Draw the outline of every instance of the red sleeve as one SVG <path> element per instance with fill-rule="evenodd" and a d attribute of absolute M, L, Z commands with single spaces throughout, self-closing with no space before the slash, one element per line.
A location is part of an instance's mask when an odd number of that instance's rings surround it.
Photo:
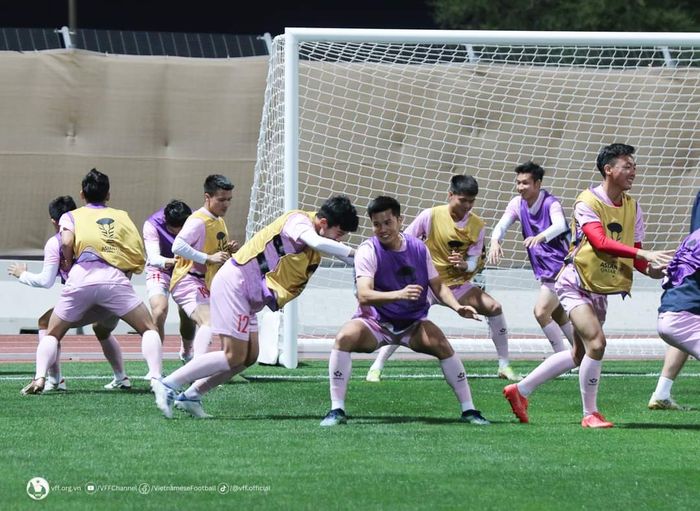
<path fill-rule="evenodd" d="M 646 275 L 646 271 L 649 264 L 649 262 L 643 259 L 634 258 L 634 266 L 637 271 Z M 635 242 L 634 246 L 638 249 L 642 248 L 642 246 L 641 242 Z"/>
<path fill-rule="evenodd" d="M 595 250 L 619 257 L 635 258 L 638 251 L 638 247 L 630 247 L 620 242 L 614 240 L 606 236 L 604 228 L 600 222 L 589 222 L 582 226 L 582 230 Z"/>

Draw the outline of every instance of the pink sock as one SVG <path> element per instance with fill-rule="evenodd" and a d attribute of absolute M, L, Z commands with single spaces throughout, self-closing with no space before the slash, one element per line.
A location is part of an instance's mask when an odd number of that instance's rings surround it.
<path fill-rule="evenodd" d="M 199 399 L 205 394 L 218 386 L 227 382 L 236 375 L 246 369 L 245 364 L 231 369 L 225 370 L 208 377 L 197 380 L 184 392 L 185 396 L 189 399 Z"/>
<path fill-rule="evenodd" d="M 539 385 L 560 375 L 576 367 L 571 350 L 554 353 L 547 358 L 521 381 L 517 385 L 519 392 L 526 397 L 530 395 Z"/>
<path fill-rule="evenodd" d="M 104 356 L 109 363 L 113 371 L 115 379 L 120 380 L 126 376 L 124 369 L 122 352 L 121 347 L 117 339 L 111 334 L 107 339 L 99 339 Z"/>
<path fill-rule="evenodd" d="M 569 320 L 568 322 L 560 326 L 561 329 L 564 334 L 569 342 L 573 347 L 574 343 L 574 328 L 571 322 Z"/>
<path fill-rule="evenodd" d="M 339 408 L 345 410 L 345 399 L 348 383 L 351 376 L 352 368 L 352 362 L 350 352 L 341 351 L 333 348 L 330 355 L 329 362 L 330 396 L 331 398 L 331 408 L 335 410 Z"/>
<path fill-rule="evenodd" d="M 162 345 L 160 337 L 156 330 L 149 330 L 143 333 L 141 346 L 143 355 L 148 367 L 148 376 L 152 378 L 159 378 L 162 373 Z"/>
<path fill-rule="evenodd" d="M 212 342 L 212 334 L 210 326 L 205 325 L 199 327 L 196 332 L 195 337 L 193 343 L 193 357 L 195 358 L 208 352 L 210 343 Z"/>
<path fill-rule="evenodd" d="M 508 335 L 508 331 L 504 315 L 502 313 L 496 316 L 487 317 L 487 322 L 489 326 L 491 337 L 496 349 L 499 360 L 499 364 L 504 365 L 508 363 L 509 358 Z"/>
<path fill-rule="evenodd" d="M 175 371 L 167 377 L 163 379 L 163 383 L 172 388 L 176 389 L 186 383 L 192 382 L 202 378 L 205 378 L 230 369 L 227 357 L 223 351 L 217 351 L 204 354 L 196 358 L 194 358 L 189 362 Z"/>
<path fill-rule="evenodd" d="M 555 353 L 563 351 L 567 349 L 563 341 L 562 335 L 562 331 L 558 324 L 554 321 L 552 321 L 542 328 L 543 332 L 549 341 Z"/>
<path fill-rule="evenodd" d="M 595 360 L 585 355 L 584 355 L 579 372 L 579 382 L 583 406 L 583 411 L 584 417 L 598 411 L 597 404 L 597 395 L 602 366 L 602 361 Z"/>
<path fill-rule="evenodd" d="M 52 365 L 55 362 L 58 351 L 58 341 L 54 336 L 45 335 L 39 342 L 36 353 L 36 369 L 35 378 L 45 378 L 47 373 L 48 367 Z"/>
<path fill-rule="evenodd" d="M 452 388 L 461 405 L 463 411 L 475 409 L 472 398 L 464 367 L 462 362 L 458 356 L 456 354 L 446 359 L 440 360 L 441 368 L 447 382 Z"/>
<path fill-rule="evenodd" d="M 399 345 L 386 345 L 381 348 L 375 360 L 370 369 L 373 370 L 382 370 L 386 362 L 397 349 L 398 349 Z"/>

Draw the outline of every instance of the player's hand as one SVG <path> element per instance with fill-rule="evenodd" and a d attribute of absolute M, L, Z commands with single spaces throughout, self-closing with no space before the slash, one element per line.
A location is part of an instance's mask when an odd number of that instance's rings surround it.
<path fill-rule="evenodd" d="M 487 264 L 498 264 L 500 260 L 503 256 L 503 252 L 501 244 L 498 242 L 492 242 L 489 248 L 487 259 Z"/>
<path fill-rule="evenodd" d="M 176 262 L 175 258 L 171 258 L 169 259 L 165 259 L 164 266 L 165 269 L 169 269 L 174 267 Z"/>
<path fill-rule="evenodd" d="M 544 237 L 540 235 L 535 235 L 537 236 L 533 236 L 525 238 L 524 243 L 523 241 L 525 247 L 528 248 L 534 247 L 544 241 Z"/>
<path fill-rule="evenodd" d="M 457 309 L 455 310 L 460 316 L 468 319 L 472 319 L 478 321 L 482 320 L 478 317 L 476 309 L 471 306 L 466 305 L 462 305 Z"/>
<path fill-rule="evenodd" d="M 638 255 L 642 258 L 649 262 L 653 269 L 662 269 L 666 268 L 673 258 L 675 250 L 657 251 L 639 250 Z"/>
<path fill-rule="evenodd" d="M 409 300 L 414 301 L 419 299 L 423 290 L 422 286 L 415 284 L 411 284 L 406 286 L 406 287 L 399 291 L 399 299 Z"/>
<path fill-rule="evenodd" d="M 211 264 L 222 264 L 226 262 L 230 258 L 230 254 L 225 251 L 220 251 L 215 253 L 208 256 L 206 261 Z"/>
<path fill-rule="evenodd" d="M 456 268 L 460 270 L 464 270 L 467 266 L 467 262 L 466 262 L 461 254 L 453 250 L 448 257 L 448 261 Z"/>
<path fill-rule="evenodd" d="M 667 272 L 665 268 L 655 268 L 653 265 L 649 264 L 646 270 L 646 275 L 654 279 L 661 279 L 665 277 Z"/>
<path fill-rule="evenodd" d="M 17 278 L 19 278 L 21 274 L 25 271 L 27 271 L 27 265 L 24 263 L 13 263 L 9 265 L 8 270 L 8 274 Z"/>
<path fill-rule="evenodd" d="M 227 243 L 226 249 L 230 255 L 231 255 L 237 252 L 240 247 L 238 242 L 236 240 L 232 240 Z"/>

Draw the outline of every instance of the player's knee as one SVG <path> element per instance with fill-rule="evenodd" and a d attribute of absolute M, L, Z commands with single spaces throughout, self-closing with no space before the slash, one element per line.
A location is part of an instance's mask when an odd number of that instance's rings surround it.
<path fill-rule="evenodd" d="M 168 309 L 167 305 L 163 306 L 160 305 L 153 307 L 151 312 L 154 322 L 158 324 L 164 323 L 167 316 Z"/>
<path fill-rule="evenodd" d="M 492 303 L 486 306 L 487 310 L 486 315 L 489 316 L 497 316 L 501 314 L 502 314 L 502 307 L 500 303 L 495 301 L 492 302 Z"/>
<path fill-rule="evenodd" d="M 346 351 L 350 351 L 354 348 L 356 343 L 357 337 L 353 332 L 346 329 L 342 329 L 338 333 L 335 338 L 334 348 L 337 350 Z"/>
<path fill-rule="evenodd" d="M 535 317 L 539 324 L 543 324 L 545 321 L 549 319 L 549 315 L 546 309 L 540 306 L 536 305 L 533 310 L 533 313 Z"/>
<path fill-rule="evenodd" d="M 598 360 L 602 359 L 605 352 L 606 342 L 604 337 L 598 337 L 589 342 L 586 350 L 586 354 L 591 358 Z"/>

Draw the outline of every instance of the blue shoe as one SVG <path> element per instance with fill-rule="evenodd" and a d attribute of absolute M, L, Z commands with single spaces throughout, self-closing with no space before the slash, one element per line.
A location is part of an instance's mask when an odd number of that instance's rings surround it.
<path fill-rule="evenodd" d="M 487 425 L 491 425 L 491 422 L 486 419 L 482 416 L 480 411 L 472 409 L 462 412 L 460 419 L 461 422 L 467 422 L 472 424 L 484 426 Z"/>
<path fill-rule="evenodd" d="M 334 409 L 329 412 L 320 423 L 320 426 L 325 427 L 334 426 L 347 423 L 347 418 L 345 413 L 343 409 L 337 408 L 339 409 Z"/>
<path fill-rule="evenodd" d="M 172 418 L 172 409 L 175 397 L 175 391 L 163 383 L 162 379 L 153 379 L 151 382 L 151 388 L 155 396 L 156 405 L 161 411 L 165 417 L 169 419 Z"/>

